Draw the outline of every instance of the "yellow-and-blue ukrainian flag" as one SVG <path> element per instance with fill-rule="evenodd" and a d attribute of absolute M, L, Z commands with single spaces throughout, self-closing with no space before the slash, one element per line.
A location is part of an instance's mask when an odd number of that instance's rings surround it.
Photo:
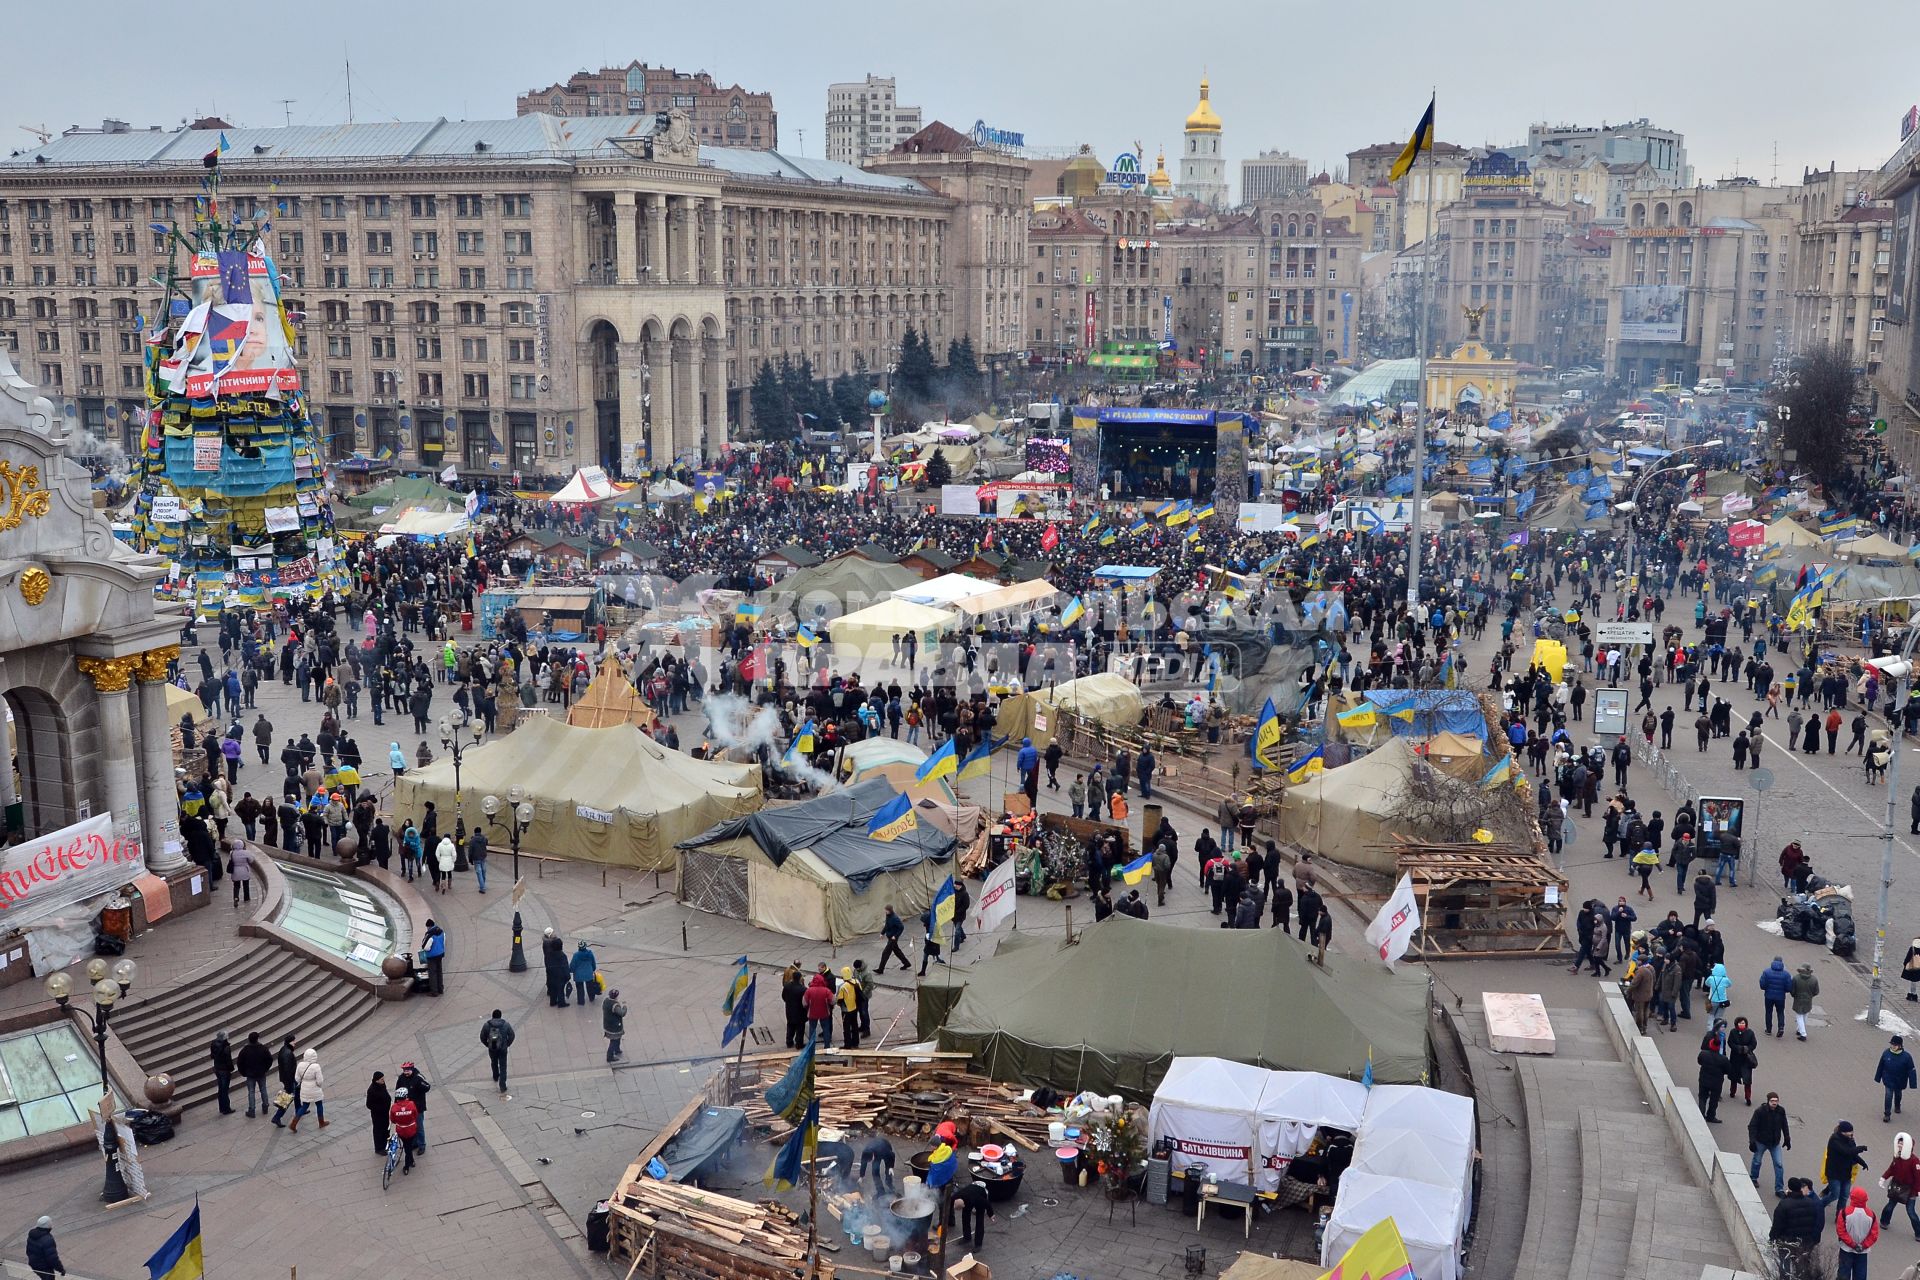
<path fill-rule="evenodd" d="M 1500 785 L 1512 776 L 1514 764 L 1511 751 L 1503 755 L 1502 759 L 1489 769 L 1480 782 L 1481 789 L 1490 790 Z"/>
<path fill-rule="evenodd" d="M 953 877 L 949 875 L 935 895 L 931 908 L 934 922 L 934 941 L 944 943 L 951 934 L 950 927 L 955 915 L 956 893 Z"/>
<path fill-rule="evenodd" d="M 818 643 L 818 635 L 809 624 L 801 623 L 796 630 L 796 641 L 803 648 L 809 648 Z"/>
<path fill-rule="evenodd" d="M 736 959 L 737 970 L 722 1004 L 722 1013 L 732 1013 L 739 997 L 747 988 L 750 981 L 748 956 L 742 955 Z"/>
<path fill-rule="evenodd" d="M 1342 727 L 1355 729 L 1371 727 L 1379 722 L 1379 710 L 1370 702 L 1364 701 L 1347 711 L 1336 713 L 1336 720 Z"/>
<path fill-rule="evenodd" d="M 953 738 L 949 738 L 945 743 L 916 770 L 916 781 L 923 782 L 950 775 L 955 772 L 958 764 Z"/>
<path fill-rule="evenodd" d="M 866 834 L 869 838 L 877 841 L 890 842 L 918 826 L 917 816 L 908 797 L 904 794 L 896 794 L 892 799 L 878 809 L 870 821 Z"/>
<path fill-rule="evenodd" d="M 1264 705 L 1253 735 L 1249 742 L 1249 752 L 1253 767 L 1257 770 L 1265 770 L 1278 767 L 1277 750 L 1281 741 L 1282 733 L 1281 722 L 1273 700 L 1269 696 Z"/>
<path fill-rule="evenodd" d="M 994 743 L 989 736 L 973 749 L 960 764 L 956 772 L 955 781 L 963 781 L 990 775 L 992 768 L 992 756 L 998 744 Z"/>
<path fill-rule="evenodd" d="M 203 1243 L 199 1207 L 196 1199 L 194 1209 L 170 1237 L 146 1262 L 150 1280 L 200 1280 L 204 1275 Z"/>
<path fill-rule="evenodd" d="M 804 1178 L 806 1168 L 817 1157 L 819 1132 L 819 1100 L 815 1098 L 808 1102 L 802 1121 L 795 1129 L 776 1155 L 763 1179 L 763 1183 L 779 1191 L 788 1191 L 798 1186 Z"/>
<path fill-rule="evenodd" d="M 1062 612 L 1061 620 L 1062 626 L 1071 626 L 1085 615 L 1085 606 L 1080 596 L 1076 595 L 1070 599 Z"/>
<path fill-rule="evenodd" d="M 1287 770 L 1288 782 L 1297 784 L 1324 770 L 1323 746 L 1316 746 L 1314 750 Z"/>
<path fill-rule="evenodd" d="M 1120 876 L 1126 885 L 1136 885 L 1149 878 L 1152 872 L 1152 862 L 1151 853 L 1143 851 L 1138 857 L 1120 868 Z"/>

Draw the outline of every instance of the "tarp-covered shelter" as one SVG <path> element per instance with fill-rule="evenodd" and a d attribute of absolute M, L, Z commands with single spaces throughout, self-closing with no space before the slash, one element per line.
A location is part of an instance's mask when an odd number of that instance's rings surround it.
<path fill-rule="evenodd" d="M 1211 930 L 1143 922 L 1115 915 L 1090 928 L 1071 946 L 1050 938 L 1008 948 L 975 966 L 937 1035 L 941 1050 L 969 1052 L 980 1067 L 999 1080 L 1150 1098 L 1177 1055 L 1212 1056 L 1275 1069 L 1317 1071 L 1357 1079 L 1371 1054 L 1375 1081 L 1417 1082 L 1428 1069 L 1427 978 L 1410 968 L 1394 974 L 1376 962 L 1329 953 L 1324 967 L 1311 963 L 1308 951 L 1274 931 Z M 1225 981 L 1224 974 L 1261 974 L 1256 983 Z"/>
<path fill-rule="evenodd" d="M 675 865 L 674 844 L 722 822 L 754 812 L 762 803 L 757 765 L 701 761 L 662 745 L 631 725 L 603 728 L 578 728 L 547 716 L 530 716 L 513 733 L 465 751 L 459 773 L 469 815 L 478 811 L 478 798 L 490 794 L 504 797 L 513 785 L 523 788 L 536 813 L 522 847 L 565 858 L 652 870 L 667 870 Z M 432 800 L 449 824 L 455 811 L 455 770 L 449 756 L 396 780 L 396 810 L 417 815 Z"/>
<path fill-rule="evenodd" d="M 1397 798 L 1406 791 L 1417 757 L 1411 740 L 1395 736 L 1371 752 L 1343 766 L 1322 771 L 1286 789 L 1279 816 L 1280 839 L 1345 864 L 1389 875 L 1398 875 L 1397 862 L 1392 851 L 1373 847 L 1388 842 L 1393 832 L 1387 815 L 1393 811 Z"/>
<path fill-rule="evenodd" d="M 399 514 L 397 518 L 391 516 L 383 517 L 380 532 L 425 539 L 439 538 L 469 530 L 471 521 L 464 511 L 438 512 L 422 508 L 413 508 Z"/>
<path fill-rule="evenodd" d="M 817 626 L 892 597 L 896 590 L 922 581 L 918 572 L 898 564 L 878 563 L 851 553 L 786 575 L 763 595 L 770 614 L 788 613 L 797 621 Z"/>
<path fill-rule="evenodd" d="M 839 943 L 881 930 L 887 903 L 906 919 L 925 911 L 950 871 L 956 842 L 944 831 L 923 822 L 891 842 L 869 838 L 866 830 L 875 813 L 898 793 L 885 779 L 875 778 L 797 804 L 768 809 L 716 826 L 681 843 L 675 897 L 690 906 L 792 936 Z"/>
<path fill-rule="evenodd" d="M 424 477 L 397 477 L 376 485 L 358 494 L 336 497 L 333 502 L 361 512 L 372 512 L 377 508 L 384 512 L 424 505 L 439 509 L 462 510 L 467 495 Z"/>
<path fill-rule="evenodd" d="M 917 771 L 930 754 L 925 748 L 889 736 L 875 736 L 847 745 L 841 751 L 839 769 L 842 779 L 849 782 L 859 782 L 875 776 L 883 777 L 916 803 L 922 799 L 934 799 L 950 806 L 954 798 L 954 791 L 948 777 L 943 776 L 922 782 L 916 778 Z"/>
<path fill-rule="evenodd" d="M 953 605 L 969 621 L 1004 614 L 1017 625 L 1023 623 L 1029 615 L 1048 606 L 1060 593 L 1043 578 L 1037 578 L 956 600 Z"/>
<path fill-rule="evenodd" d="M 1377 708 L 1395 736 L 1427 737 L 1437 733 L 1453 733 L 1483 741 L 1488 736 L 1485 714 L 1475 692 L 1470 689 L 1398 689 L 1376 688 L 1367 690 L 1365 699 Z"/>
<path fill-rule="evenodd" d="M 937 645 L 942 634 L 957 621 L 958 615 L 950 610 L 935 608 L 899 599 L 887 599 L 861 610 L 833 620 L 828 628 L 835 647 L 851 650 L 862 659 L 884 660 L 892 656 L 894 639 L 909 634 L 915 636 L 919 651 L 928 652 Z"/>
<path fill-rule="evenodd" d="M 567 724 L 578 727 L 597 728 L 628 724 L 644 729 L 650 728 L 657 719 L 655 712 L 638 692 L 616 657 L 609 656 L 603 659 L 595 676 L 567 711 Z"/>
<path fill-rule="evenodd" d="M 1392 1216 L 1419 1280 L 1459 1280 L 1461 1244 L 1465 1226 L 1463 1199 L 1456 1193 L 1421 1182 L 1350 1169 L 1342 1177 L 1332 1213 L 1322 1240 L 1322 1265 L 1331 1267 L 1371 1227 Z"/>
<path fill-rule="evenodd" d="M 1567 532 L 1606 529 L 1611 525 L 1611 504 L 1603 500 L 1603 510 L 1590 518 L 1587 513 L 1593 504 L 1586 500 L 1582 492 L 1569 490 L 1549 504 L 1531 509 L 1525 518 L 1525 523 L 1535 529 Z"/>
<path fill-rule="evenodd" d="M 1877 533 L 1871 533 L 1863 537 L 1837 543 L 1834 549 L 1842 557 L 1854 560 L 1871 560 L 1906 563 L 1909 549 Z"/>
<path fill-rule="evenodd" d="M 1174 1059 L 1154 1094 L 1150 1110 L 1149 1142 L 1174 1141 L 1176 1165 L 1205 1163 L 1216 1177 L 1251 1183 L 1265 1191 L 1277 1190 L 1284 1167 L 1295 1157 L 1307 1150 L 1317 1130 L 1324 1126 L 1357 1133 L 1369 1090 L 1360 1082 L 1309 1071 L 1277 1071 L 1220 1058 L 1182 1057 Z"/>

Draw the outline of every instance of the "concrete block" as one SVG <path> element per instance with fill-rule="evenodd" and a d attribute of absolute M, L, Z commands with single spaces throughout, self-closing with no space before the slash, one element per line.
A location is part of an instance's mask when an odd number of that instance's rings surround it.
<path fill-rule="evenodd" d="M 1532 993 L 1484 992 L 1482 998 L 1489 1042 L 1494 1051 L 1528 1054 L 1552 1055 L 1556 1048 L 1554 1031 L 1543 1000 L 1539 995 Z"/>
<path fill-rule="evenodd" d="M 1667 1095 L 1666 1119 L 1695 1177 L 1702 1183 L 1710 1186 L 1718 1152 L 1717 1143 L 1689 1088 L 1670 1084 Z"/>

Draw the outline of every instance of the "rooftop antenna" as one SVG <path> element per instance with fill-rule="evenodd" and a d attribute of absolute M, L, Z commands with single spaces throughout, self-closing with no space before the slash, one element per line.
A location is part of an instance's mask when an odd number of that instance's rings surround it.
<path fill-rule="evenodd" d="M 1778 185 L 1778 144 L 1777 139 L 1773 141 L 1772 150 L 1772 174 L 1769 185 Z"/>
<path fill-rule="evenodd" d="M 283 107 L 283 113 L 286 125 L 290 127 L 291 123 L 291 115 L 290 108 L 296 100 L 292 99 L 283 99 L 279 100 Z"/>
<path fill-rule="evenodd" d="M 801 157 L 805 157 L 804 138 L 805 131 L 802 127 L 796 130 L 798 141 L 799 153 Z"/>
<path fill-rule="evenodd" d="M 353 123 L 353 113 L 351 75 L 350 54 L 343 47 L 343 63 L 345 68 L 346 86 L 346 98 L 348 123 Z"/>

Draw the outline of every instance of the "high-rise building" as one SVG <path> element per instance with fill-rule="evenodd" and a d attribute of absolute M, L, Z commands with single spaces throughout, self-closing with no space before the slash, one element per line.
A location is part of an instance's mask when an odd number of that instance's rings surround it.
<path fill-rule="evenodd" d="M 922 130 L 922 111 L 918 106 L 903 106 L 897 103 L 895 78 L 868 74 L 863 81 L 830 84 L 825 123 L 825 155 L 829 160 L 854 165 L 868 157 L 887 153 Z"/>
<path fill-rule="evenodd" d="M 1307 188 L 1309 177 L 1307 161 L 1285 152 L 1270 150 L 1241 161 L 1241 204 L 1251 204 L 1271 199 L 1301 194 Z"/>
<path fill-rule="evenodd" d="M 1498 150 L 1471 162 L 1464 172 L 1462 199 L 1439 210 L 1436 217 L 1437 293 L 1444 300 L 1437 313 L 1438 329 L 1429 336 L 1431 350 L 1451 350 L 1475 331 L 1496 358 L 1547 364 L 1565 363 L 1564 338 L 1569 324 L 1566 251 L 1571 212 L 1538 198 L 1527 163 Z M 1476 325 L 1467 318 L 1469 308 L 1481 318 Z"/>
<path fill-rule="evenodd" d="M 1692 172 L 1687 162 L 1683 134 L 1656 127 L 1644 118 L 1616 125 L 1586 126 L 1535 124 L 1529 127 L 1525 158 L 1535 165 L 1549 161 L 1577 163 L 1590 157 L 1611 165 L 1646 163 L 1651 169 L 1659 186 L 1669 190 L 1692 185 Z"/>
<path fill-rule="evenodd" d="M 1405 142 L 1377 143 L 1348 153 L 1348 183 L 1372 189 L 1377 203 L 1390 212 L 1393 223 L 1388 246 L 1396 251 L 1422 242 L 1428 231 L 1428 218 L 1461 198 L 1463 180 L 1471 155 L 1464 147 L 1438 140 L 1397 184 L 1388 185 L 1388 172 L 1404 148 Z"/>
<path fill-rule="evenodd" d="M 777 115 L 770 95 L 717 84 L 707 72 L 685 73 L 636 61 L 622 67 L 606 67 L 597 72 L 579 71 L 564 82 L 521 95 L 516 101 L 516 115 L 541 114 L 570 117 L 654 115 L 676 109 L 686 112 L 698 143 L 740 149 L 773 150 L 778 148 Z"/>
<path fill-rule="evenodd" d="M 1211 106 L 1209 81 L 1203 77 L 1200 83 L 1199 103 L 1184 123 L 1184 143 L 1176 194 L 1196 200 L 1211 209 L 1220 210 L 1228 206 L 1228 192 L 1224 158 L 1222 154 L 1222 121 Z"/>
<path fill-rule="evenodd" d="M 1911 475 L 1920 468 L 1920 314 L 1916 314 L 1914 235 L 1916 217 L 1920 217 L 1920 127 L 1911 112 L 1902 123 L 1899 146 L 1874 175 L 1870 196 L 1892 203 L 1892 221 L 1883 229 L 1888 253 L 1883 309 L 1881 359 L 1870 379 L 1877 396 L 1877 412 L 1891 424 L 1887 447 Z"/>
<path fill-rule="evenodd" d="M 1854 366 L 1872 377 L 1881 364 L 1891 269 L 1894 212 L 1891 202 L 1873 200 L 1874 172 L 1830 169 L 1807 171 L 1796 194 L 1797 241 L 1792 268 L 1793 314 L 1790 345 L 1796 354 L 1816 345 L 1834 346 L 1848 353 Z"/>
<path fill-rule="evenodd" d="M 751 414 L 747 389 L 762 361 L 806 358 L 818 377 L 883 367 L 910 324 L 941 350 L 981 308 L 955 305 L 963 233 L 1025 200 L 1011 178 L 985 218 L 929 187 L 912 179 L 767 152 L 699 146 L 682 110 L 665 123 L 620 117 L 369 124 L 225 130 L 221 212 L 270 215 L 267 241 L 290 311 L 302 314 L 294 351 L 328 457 L 391 455 L 401 469 L 560 476 L 596 462 L 619 473 L 716 455 Z M 170 238 L 151 229 L 193 209 L 217 131 L 73 135 L 0 161 L 0 340 L 65 417 L 107 441 L 136 449 L 145 377 L 140 318 L 167 314 L 150 280 L 168 261 Z"/>

